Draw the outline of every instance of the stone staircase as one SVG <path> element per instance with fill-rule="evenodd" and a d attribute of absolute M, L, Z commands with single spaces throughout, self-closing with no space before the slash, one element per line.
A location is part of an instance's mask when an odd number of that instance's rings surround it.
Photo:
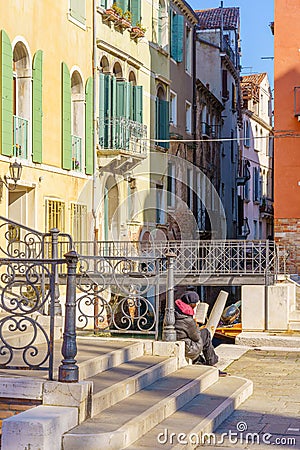
<path fill-rule="evenodd" d="M 40 379 L 36 384 L 39 394 L 34 396 L 42 401 L 41 405 L 12 417 L 3 421 L 2 450 L 19 450 L 27 448 L 45 450 L 83 450 L 122 449 L 194 448 L 198 445 L 202 435 L 214 431 L 252 392 L 252 381 L 231 376 L 219 378 L 218 370 L 214 367 L 186 365 L 183 343 L 172 343 L 143 340 L 107 340 L 99 338 L 79 339 L 79 358 L 80 383 L 59 383 Z M 6 382 L 6 394 L 9 395 L 10 385 Z M 0 379 L 0 397 L 4 386 Z M 85 358 L 80 350 L 85 347 Z M 33 386 L 31 377 L 31 393 Z"/>

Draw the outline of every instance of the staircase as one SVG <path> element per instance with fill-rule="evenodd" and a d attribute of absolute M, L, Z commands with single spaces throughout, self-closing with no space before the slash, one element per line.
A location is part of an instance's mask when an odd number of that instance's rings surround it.
<path fill-rule="evenodd" d="M 220 379 L 217 368 L 205 366 L 187 365 L 184 355 L 183 343 L 157 342 L 142 340 L 107 340 L 95 337 L 92 348 L 89 344 L 92 340 L 79 340 L 79 370 L 81 382 L 77 383 L 61 383 L 44 381 L 41 395 L 42 405 L 3 421 L 2 450 L 17 450 L 27 448 L 46 450 L 62 450 L 142 449 L 196 448 L 202 435 L 214 431 L 252 392 L 252 382 L 245 379 L 231 376 Z M 86 357 L 80 354 L 80 348 L 85 348 Z"/>

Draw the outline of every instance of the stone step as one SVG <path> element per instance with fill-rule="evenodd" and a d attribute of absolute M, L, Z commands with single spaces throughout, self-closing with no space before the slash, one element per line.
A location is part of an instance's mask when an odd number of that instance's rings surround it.
<path fill-rule="evenodd" d="M 108 351 L 93 358 L 86 359 L 78 364 L 79 368 L 79 381 L 84 380 L 109 369 L 118 366 L 123 363 L 131 360 L 138 357 L 143 356 L 144 352 L 144 345 L 142 341 L 138 342 L 132 342 L 134 341 L 126 343 L 122 348 L 117 348 L 114 350 Z"/>
<path fill-rule="evenodd" d="M 119 450 L 130 445 L 159 423 L 183 406 L 218 380 L 218 369 L 211 367 L 194 365 L 184 367 L 169 375 L 162 378 L 113 406 L 94 416 L 64 435 L 62 443 L 64 450 L 72 450 L 81 449 L 90 450 L 115 449 Z"/>
<path fill-rule="evenodd" d="M 178 369 L 178 359 L 174 357 L 142 356 L 108 370 L 86 380 L 94 382 L 93 383 L 92 417 L 104 410 L 132 395 L 161 378 L 166 376 Z"/>
<path fill-rule="evenodd" d="M 160 448 L 167 449 L 174 449 L 178 450 L 200 448 L 205 441 L 205 433 L 210 434 L 242 403 L 252 394 L 253 389 L 253 385 L 251 381 L 245 379 L 232 376 L 228 376 L 220 379 L 202 393 L 198 395 L 176 412 L 153 428 L 146 434 L 127 448 L 129 450 L 155 449 Z M 216 448 L 211 442 L 210 448 Z"/>

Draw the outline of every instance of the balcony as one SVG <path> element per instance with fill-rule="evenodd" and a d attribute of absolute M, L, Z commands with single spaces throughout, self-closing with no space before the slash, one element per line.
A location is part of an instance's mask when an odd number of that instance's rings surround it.
<path fill-rule="evenodd" d="M 106 119 L 99 122 L 99 143 L 97 147 L 97 154 L 102 171 L 106 171 L 123 174 L 127 171 L 133 169 L 143 159 L 147 156 L 147 147 L 146 143 L 147 133 L 147 126 L 139 122 L 134 121 L 124 117 L 116 118 Z"/>
<path fill-rule="evenodd" d="M 208 138 L 212 136 L 212 128 L 208 123 L 204 122 L 202 122 L 202 135 L 203 137 L 207 137 Z"/>
<path fill-rule="evenodd" d="M 13 155 L 23 159 L 27 159 L 28 155 L 28 120 L 14 115 L 13 118 Z"/>
<path fill-rule="evenodd" d="M 259 209 L 261 217 L 273 217 L 274 212 L 273 209 L 273 201 L 265 196 L 263 196 L 260 204 Z"/>
<path fill-rule="evenodd" d="M 72 135 L 72 170 L 79 172 L 82 172 L 82 138 L 74 135 Z"/>
<path fill-rule="evenodd" d="M 248 218 L 244 218 L 238 225 L 238 231 L 237 235 L 238 239 L 247 239 L 247 238 L 250 233 L 250 229 L 248 221 Z"/>

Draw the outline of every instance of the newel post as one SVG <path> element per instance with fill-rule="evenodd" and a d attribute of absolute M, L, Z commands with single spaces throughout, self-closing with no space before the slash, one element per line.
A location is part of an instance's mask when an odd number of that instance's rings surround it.
<path fill-rule="evenodd" d="M 176 256 L 173 252 L 166 254 L 167 262 L 167 280 L 166 303 L 164 321 L 163 325 L 162 338 L 163 341 L 172 341 L 172 342 L 176 341 L 175 318 L 175 313 L 174 290 L 174 264 Z"/>

